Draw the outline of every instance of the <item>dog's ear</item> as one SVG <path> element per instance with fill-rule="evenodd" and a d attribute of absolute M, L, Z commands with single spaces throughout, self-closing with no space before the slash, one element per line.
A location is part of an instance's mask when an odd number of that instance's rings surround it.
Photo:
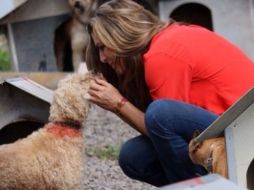
<path fill-rule="evenodd" d="M 189 143 L 189 151 L 194 153 L 195 152 L 196 152 L 198 148 L 202 145 L 202 142 L 197 143 L 196 141 L 195 143 L 195 138 L 200 134 L 199 130 L 195 130 L 193 134 L 193 138 L 192 139 Z"/>
<path fill-rule="evenodd" d="M 188 149 L 189 147 L 189 154 L 193 154 L 197 151 L 200 146 L 200 143 L 195 143 L 193 139 L 189 142 Z"/>
<path fill-rule="evenodd" d="M 195 138 L 200 134 L 200 131 L 199 130 L 195 130 L 192 137 Z"/>

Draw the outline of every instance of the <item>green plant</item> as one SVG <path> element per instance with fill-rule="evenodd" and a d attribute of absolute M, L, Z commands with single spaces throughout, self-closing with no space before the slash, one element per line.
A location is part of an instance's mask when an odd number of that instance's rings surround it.
<path fill-rule="evenodd" d="M 117 145 L 106 145 L 105 147 L 101 148 L 91 148 L 86 150 L 86 154 L 89 156 L 95 156 L 99 158 L 99 159 L 110 160 L 115 160 L 117 159 L 119 155 L 120 147 Z"/>
<path fill-rule="evenodd" d="M 10 62 L 10 58 L 8 52 L 0 48 L 0 71 L 5 71 L 10 70 L 11 66 Z"/>

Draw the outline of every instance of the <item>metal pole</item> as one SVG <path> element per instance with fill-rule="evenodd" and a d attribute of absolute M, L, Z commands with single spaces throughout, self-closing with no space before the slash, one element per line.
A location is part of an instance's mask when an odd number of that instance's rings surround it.
<path fill-rule="evenodd" d="M 19 67 L 18 62 L 16 50 L 15 42 L 13 34 L 12 26 L 11 23 L 8 23 L 7 26 L 8 33 L 8 37 L 9 41 L 11 54 L 12 64 L 12 70 L 16 72 L 20 71 L 19 70 Z"/>

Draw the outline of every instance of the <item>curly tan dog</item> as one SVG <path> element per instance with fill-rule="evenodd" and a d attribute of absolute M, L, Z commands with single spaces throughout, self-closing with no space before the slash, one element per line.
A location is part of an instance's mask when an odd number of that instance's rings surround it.
<path fill-rule="evenodd" d="M 228 178 L 227 160 L 226 155 L 225 148 L 225 144 L 224 137 L 217 137 L 219 138 L 214 138 L 205 140 L 199 143 L 194 143 L 194 139 L 189 144 L 189 156 L 193 162 L 193 163 L 201 165 L 206 168 L 208 172 L 215 173 L 219 174 L 227 178 Z"/>
<path fill-rule="evenodd" d="M 87 99 L 87 91 L 89 87 L 90 74 L 83 75 L 73 74 L 68 76 L 60 81 L 57 89 L 54 93 L 54 99 L 50 109 L 49 123 L 42 128 L 28 136 L 27 138 L 21 139 L 11 144 L 0 145 L 0 190 L 76 190 L 81 189 L 81 183 L 83 176 L 83 167 L 84 163 L 83 156 L 83 140 L 82 136 L 83 124 L 85 121 L 88 114 L 89 106 Z"/>

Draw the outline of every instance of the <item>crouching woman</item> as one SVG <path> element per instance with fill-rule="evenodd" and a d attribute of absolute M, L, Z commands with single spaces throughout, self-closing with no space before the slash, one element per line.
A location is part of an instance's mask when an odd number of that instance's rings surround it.
<path fill-rule="evenodd" d="M 140 135 L 127 141 L 122 147 L 119 158 L 119 163 L 125 174 L 134 179 L 149 183 L 155 186 L 161 186 L 207 173 L 203 167 L 193 164 L 188 155 L 188 145 L 195 130 L 202 131 L 249 89 L 254 85 L 254 66 L 251 60 L 232 44 L 213 32 L 199 26 L 185 24 L 172 21 L 163 22 L 156 16 L 133 1 L 127 0 L 112 0 L 100 6 L 91 20 L 88 27 L 90 41 L 87 52 L 87 63 L 90 68 L 101 74 L 92 81 L 89 92 L 91 96 L 90 101 L 105 109 L 115 113 L 132 127 L 141 133 Z"/>

